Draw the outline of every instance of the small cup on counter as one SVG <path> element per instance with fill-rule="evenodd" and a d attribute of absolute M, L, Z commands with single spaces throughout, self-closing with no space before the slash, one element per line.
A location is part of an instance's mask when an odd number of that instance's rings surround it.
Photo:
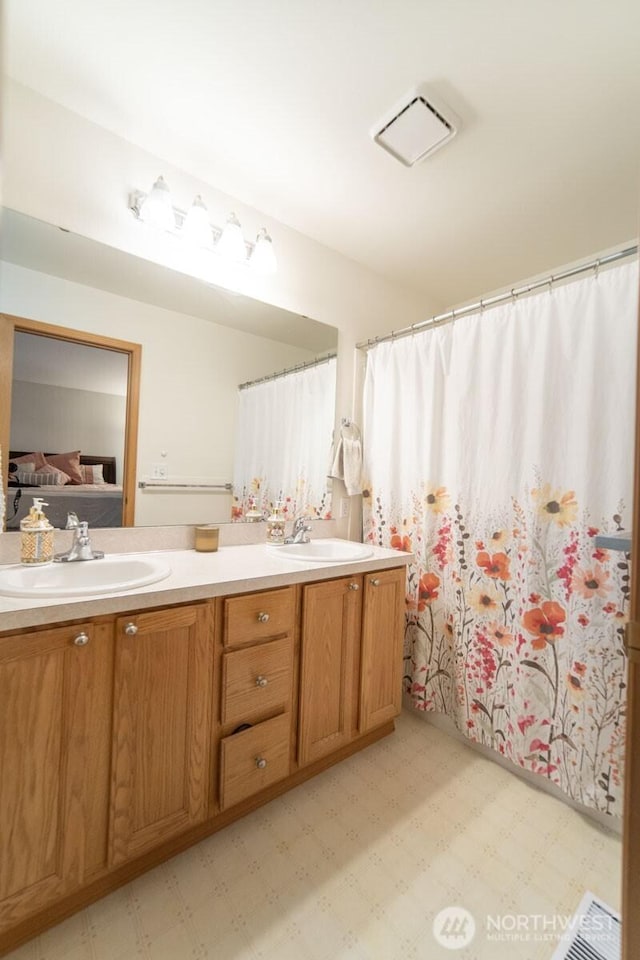
<path fill-rule="evenodd" d="M 195 526 L 195 550 L 199 552 L 213 552 L 218 550 L 219 544 L 219 527 L 213 524 Z"/>

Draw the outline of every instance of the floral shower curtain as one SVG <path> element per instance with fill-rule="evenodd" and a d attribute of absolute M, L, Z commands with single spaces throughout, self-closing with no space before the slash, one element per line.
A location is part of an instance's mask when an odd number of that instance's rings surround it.
<path fill-rule="evenodd" d="M 279 499 L 284 500 L 284 516 L 292 517 L 304 514 L 311 517 L 329 519 L 331 503 L 327 479 L 334 423 L 337 362 L 335 358 L 261 382 L 240 390 L 234 481 L 233 519 L 241 519 L 252 500 L 266 516 Z"/>
<path fill-rule="evenodd" d="M 549 779 L 575 800 L 615 816 L 621 812 L 625 700 L 624 624 L 628 615 L 630 582 L 628 554 L 601 549 L 594 540 L 598 533 L 630 528 L 632 489 L 638 272 L 635 262 L 405 338 L 379 344 L 368 353 L 364 401 L 365 491 L 365 536 L 369 541 L 415 553 L 408 575 L 404 684 L 417 710 L 444 712 L 469 739 L 488 745 L 519 766 Z"/>

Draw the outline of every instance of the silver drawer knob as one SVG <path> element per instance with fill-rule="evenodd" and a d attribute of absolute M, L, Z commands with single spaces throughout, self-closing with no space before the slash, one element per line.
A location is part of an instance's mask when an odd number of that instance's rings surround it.
<path fill-rule="evenodd" d="M 359 584 L 354 582 L 350 582 L 348 586 L 349 586 L 349 590 L 356 591 L 360 590 L 359 589 Z"/>
<path fill-rule="evenodd" d="M 259 757 L 255 760 L 256 767 L 259 769 L 265 769 L 267 765 L 267 761 L 265 758 Z"/>
<path fill-rule="evenodd" d="M 268 613 L 264 612 L 259 612 L 257 616 L 257 620 L 262 623 L 266 623 L 268 622 L 270 618 Z"/>
<path fill-rule="evenodd" d="M 268 682 L 268 679 L 264 676 L 261 675 L 257 677 L 255 682 L 257 687 L 263 688 L 267 686 Z"/>
<path fill-rule="evenodd" d="M 77 646 L 83 646 L 89 643 L 89 636 L 85 632 L 81 632 L 78 636 L 75 637 L 73 642 Z"/>
<path fill-rule="evenodd" d="M 138 628 L 136 624 L 132 622 L 126 624 L 124 630 L 125 634 L 129 636 L 133 636 L 137 634 Z"/>
<path fill-rule="evenodd" d="M 380 585 L 380 580 L 377 578 L 373 578 L 369 580 L 372 586 L 376 587 Z"/>

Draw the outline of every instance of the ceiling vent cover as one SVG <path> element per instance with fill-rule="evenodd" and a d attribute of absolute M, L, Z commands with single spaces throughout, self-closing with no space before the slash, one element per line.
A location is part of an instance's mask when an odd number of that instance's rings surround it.
<path fill-rule="evenodd" d="M 460 126 L 459 118 L 430 92 L 424 86 L 420 86 L 409 93 L 394 109 L 375 125 L 371 132 L 373 140 L 408 168 L 430 155 L 454 137 Z"/>

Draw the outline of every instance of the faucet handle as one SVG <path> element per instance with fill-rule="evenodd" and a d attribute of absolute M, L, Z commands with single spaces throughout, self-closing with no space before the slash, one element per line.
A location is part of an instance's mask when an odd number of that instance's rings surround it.
<path fill-rule="evenodd" d="M 78 515 L 74 512 L 68 512 L 67 519 L 65 529 L 69 530 L 77 528 L 79 525 Z"/>

